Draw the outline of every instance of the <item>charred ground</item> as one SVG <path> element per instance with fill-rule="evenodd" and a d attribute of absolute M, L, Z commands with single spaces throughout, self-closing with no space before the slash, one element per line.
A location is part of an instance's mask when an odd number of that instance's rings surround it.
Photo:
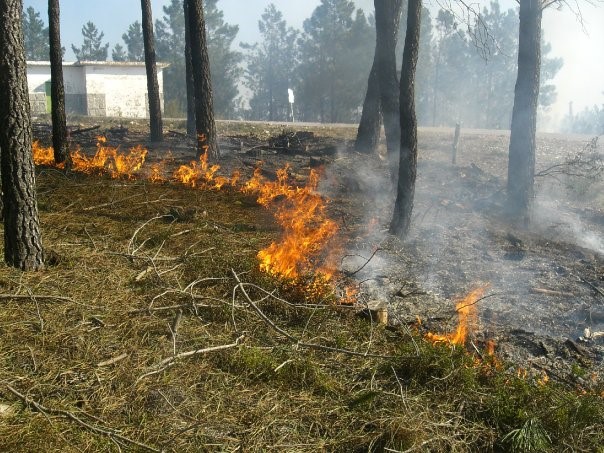
<path fill-rule="evenodd" d="M 602 179 L 579 178 L 558 173 L 540 178 L 539 207 L 532 230 L 513 229 L 502 214 L 508 136 L 496 132 L 466 131 L 462 137 L 456 165 L 450 164 L 451 130 L 420 130 L 420 163 L 413 236 L 404 244 L 386 234 L 393 196 L 385 162 L 349 151 L 355 128 L 316 126 L 292 129 L 281 125 L 220 123 L 223 173 L 242 168 L 249 175 L 260 160 L 267 178 L 288 162 L 292 180 L 304 185 L 311 167 L 325 167 L 320 190 L 330 198 L 329 212 L 339 223 L 344 246 L 341 269 L 359 290 L 359 302 L 385 301 L 393 324 L 386 329 L 358 317 L 350 307 L 305 307 L 305 294 L 257 270 L 256 252 L 280 236 L 270 212 L 256 204 L 254 198 L 236 191 L 203 191 L 169 183 L 155 184 L 68 173 L 45 167 L 38 168 L 39 201 L 48 269 L 27 275 L 5 267 L 0 270 L 2 290 L 0 325 L 0 436 L 8 451 L 31 451 L 37 448 L 67 451 L 117 450 L 116 444 L 137 450 L 205 451 L 222 450 L 328 451 L 405 450 L 458 451 L 519 450 L 527 439 L 536 447 L 556 451 L 592 451 L 602 444 L 604 337 L 579 341 L 585 329 L 604 330 Z M 488 297 L 478 302 L 479 321 L 466 348 L 428 344 L 423 338 L 426 332 L 446 332 L 456 326 L 453 298 L 489 282 Z M 589 137 L 543 136 L 538 139 L 538 165 L 545 170 L 584 150 Z M 146 142 L 145 126 L 114 123 L 72 137 L 92 153 L 98 132 L 122 148 Z M 149 145 L 151 162 L 160 160 L 171 149 L 175 164 L 192 159 L 195 146 L 182 135 L 182 124 L 173 123 L 164 145 Z M 292 337 L 288 339 L 260 317 L 241 289 L 246 289 L 262 313 Z M 223 351 L 208 351 L 160 364 L 178 353 L 225 345 Z M 485 353 L 486 340 L 496 341 L 497 359 Z M 38 124 L 38 138 L 48 141 L 48 128 Z M 303 345 L 309 344 L 341 350 L 335 352 Z M 365 358 L 342 350 L 369 353 Z"/>

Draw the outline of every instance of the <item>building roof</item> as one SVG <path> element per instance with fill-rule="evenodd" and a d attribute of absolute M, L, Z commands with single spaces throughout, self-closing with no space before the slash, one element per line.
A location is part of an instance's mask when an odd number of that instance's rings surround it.
<path fill-rule="evenodd" d="M 74 66 L 78 67 L 91 66 L 124 67 L 145 67 L 145 62 L 126 61 L 122 62 L 108 61 L 77 61 L 73 62 L 63 61 L 63 66 Z M 27 66 L 50 66 L 50 61 L 27 61 Z M 155 64 L 158 68 L 164 69 L 170 65 L 168 63 L 164 63 L 159 62 Z"/>

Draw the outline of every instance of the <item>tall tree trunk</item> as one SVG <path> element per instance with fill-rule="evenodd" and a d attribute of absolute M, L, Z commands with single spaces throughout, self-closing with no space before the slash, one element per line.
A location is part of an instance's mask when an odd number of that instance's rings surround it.
<path fill-rule="evenodd" d="M 69 159 L 68 146 L 68 139 L 66 123 L 64 86 L 62 62 L 62 52 L 60 34 L 60 13 L 59 0 L 49 0 L 48 7 L 51 74 L 51 104 L 52 126 L 52 140 L 54 152 L 54 158 L 56 163 L 61 163 Z"/>
<path fill-rule="evenodd" d="M 210 66 L 207 45 L 206 31 L 202 0 L 187 0 L 189 4 L 189 15 L 191 38 L 192 68 L 193 66 L 196 115 L 197 153 L 198 157 L 207 152 L 209 157 L 219 158 L 219 151 L 214 116 Z"/>
<path fill-rule="evenodd" d="M 196 133 L 195 110 L 194 79 L 192 66 L 191 45 L 191 38 L 189 12 L 189 2 L 186 0 L 183 2 L 185 25 L 185 60 L 187 104 L 187 135 L 190 137 L 194 137 Z"/>
<path fill-rule="evenodd" d="M 154 142 L 159 142 L 163 141 L 163 129 L 160 98 L 156 64 L 156 59 L 153 26 L 152 13 L 150 0 L 141 0 L 142 20 L 142 27 L 144 43 L 146 74 L 147 73 L 148 102 L 149 106 L 150 128 L 150 139 Z"/>
<path fill-rule="evenodd" d="M 375 153 L 378 147 L 381 129 L 382 117 L 378 76 L 377 61 L 377 48 L 376 53 L 368 80 L 368 85 L 366 94 L 363 105 L 362 113 L 357 133 L 355 144 L 355 150 L 361 153 L 370 154 Z"/>
<path fill-rule="evenodd" d="M 395 180 L 399 157 L 401 131 L 400 126 L 399 95 L 399 82 L 397 77 L 396 58 L 396 45 L 402 7 L 402 0 L 374 0 L 376 27 L 376 57 L 381 107 L 385 130 L 388 156 L 390 163 L 392 174 Z"/>
<path fill-rule="evenodd" d="M 400 116 L 401 134 L 400 155 L 397 188 L 397 194 L 393 216 L 390 227 L 390 232 L 402 239 L 406 237 L 410 228 L 413 207 L 417 169 L 417 122 L 415 110 L 415 77 L 419 48 L 422 2 L 421 0 L 408 0 L 407 26 L 400 81 Z"/>
<path fill-rule="evenodd" d="M 513 220 L 528 226 L 530 219 L 530 213 L 534 192 L 535 150 L 535 142 L 538 100 L 540 82 L 542 1 L 533 0 L 521 0 L 519 16 L 520 20 L 519 37 L 518 70 L 512 116 L 509 152 L 507 191 L 509 212 Z"/>
<path fill-rule="evenodd" d="M 22 0 L 2 0 L 0 4 L 0 169 L 2 179 L 4 230 L 4 246 L 5 262 L 9 265 L 25 270 L 38 270 L 44 266 L 36 197 L 35 172 L 32 154 L 32 132 L 22 28 L 22 17 L 23 5 Z"/>

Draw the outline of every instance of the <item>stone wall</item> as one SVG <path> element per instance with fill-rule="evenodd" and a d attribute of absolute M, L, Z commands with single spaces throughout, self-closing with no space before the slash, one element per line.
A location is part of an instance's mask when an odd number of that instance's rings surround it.
<path fill-rule="evenodd" d="M 47 113 L 46 106 L 47 98 L 46 100 L 46 95 L 43 91 L 42 93 L 38 92 L 32 93 L 30 91 L 29 95 L 30 107 L 32 115 L 39 115 Z"/>
<path fill-rule="evenodd" d="M 103 117 L 107 115 L 106 108 L 106 94 L 88 94 L 86 97 L 86 108 L 88 116 L 94 116 Z"/>

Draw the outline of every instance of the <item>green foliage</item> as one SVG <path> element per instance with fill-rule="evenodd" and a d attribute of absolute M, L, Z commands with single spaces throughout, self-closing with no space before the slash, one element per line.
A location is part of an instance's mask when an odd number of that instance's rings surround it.
<path fill-rule="evenodd" d="M 329 122 L 349 122 L 358 120 L 369 73 L 372 63 L 372 56 L 375 45 L 375 31 L 362 10 L 356 10 L 353 2 L 346 0 L 322 0 L 320 5 L 314 10 L 310 18 L 304 22 L 304 32 L 299 41 L 300 63 L 298 70 L 298 109 L 303 120 Z"/>
<path fill-rule="evenodd" d="M 118 43 L 119 44 L 116 44 L 112 51 L 112 60 L 118 62 L 122 62 L 127 60 L 127 54 L 122 46 Z"/>
<path fill-rule="evenodd" d="M 422 26 L 420 38 L 420 51 L 417 72 L 416 110 L 420 124 L 438 126 L 451 126 L 460 121 L 467 127 L 502 129 L 510 126 L 517 69 L 518 37 L 518 13 L 515 9 L 502 10 L 498 1 L 493 1 L 481 10 L 480 24 L 464 24 L 459 22 L 457 17 L 447 10 L 441 8 L 432 24 L 427 8 L 422 11 Z M 541 85 L 539 104 L 544 109 L 552 105 L 556 97 L 556 87 L 551 83 L 562 66 L 562 59 L 549 57 L 551 46 L 544 42 L 542 48 Z M 404 36 L 407 24 L 402 19 L 399 35 Z M 402 39 L 396 54 L 402 55 Z M 477 33 L 480 28 L 484 34 Z"/>
<path fill-rule="evenodd" d="M 512 430 L 502 439 L 502 443 L 512 452 L 520 452 L 525 453 L 546 451 L 550 444 L 551 440 L 548 434 L 543 427 L 541 421 L 537 418 L 531 418 L 526 421 L 522 427 Z"/>
<path fill-rule="evenodd" d="M 562 126 L 564 132 L 583 134 L 600 135 L 604 135 L 604 103 L 600 106 L 594 105 L 590 108 L 587 108 L 575 115 L 572 110 L 566 115 Z"/>
<path fill-rule="evenodd" d="M 141 23 L 137 20 L 129 26 L 127 32 L 122 35 L 122 39 L 126 45 L 128 51 L 127 58 L 128 61 L 136 61 L 140 62 L 145 61 L 144 48 L 144 42 Z"/>
<path fill-rule="evenodd" d="M 233 117 L 237 108 L 237 103 L 236 99 L 239 94 L 237 86 L 241 72 L 239 65 L 242 57 L 240 53 L 232 50 L 231 46 L 239 31 L 238 26 L 232 25 L 225 22 L 223 12 L 217 8 L 217 0 L 205 0 L 203 2 L 209 53 L 215 115 L 218 118 L 229 118 Z M 184 55 L 185 42 L 184 13 L 182 0 L 172 0 L 169 4 L 163 7 L 164 15 L 162 19 L 156 21 L 155 26 L 156 49 L 158 61 L 170 63 L 169 67 L 164 70 L 164 91 L 166 103 L 170 102 L 174 111 L 181 117 L 186 113 L 186 69 Z"/>
<path fill-rule="evenodd" d="M 24 11 L 23 18 L 23 27 L 25 51 L 27 60 L 39 61 L 41 60 L 45 61 L 49 59 L 49 32 L 48 27 L 45 27 L 43 21 L 40 17 L 40 13 L 30 6 Z"/>
<path fill-rule="evenodd" d="M 298 32 L 286 24 L 281 12 L 277 10 L 274 4 L 270 4 L 265 10 L 258 25 L 262 39 L 261 43 L 250 44 L 242 43 L 241 47 L 245 50 L 246 69 L 244 75 L 244 84 L 253 93 L 250 102 L 250 119 L 259 120 L 283 121 L 291 119 L 290 108 L 288 100 L 288 88 L 292 87 L 297 61 L 297 52 L 296 41 Z"/>
<path fill-rule="evenodd" d="M 82 27 L 83 43 L 79 48 L 72 44 L 71 47 L 78 61 L 107 61 L 109 43 L 101 44 L 104 37 L 104 33 L 99 31 L 93 22 L 89 21 Z"/>

